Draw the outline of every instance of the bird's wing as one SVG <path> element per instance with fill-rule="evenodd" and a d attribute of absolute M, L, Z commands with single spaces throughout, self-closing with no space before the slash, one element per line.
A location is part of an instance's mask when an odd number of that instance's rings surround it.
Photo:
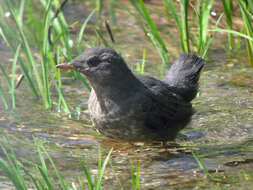
<path fill-rule="evenodd" d="M 168 127 L 172 126 L 175 122 L 179 121 L 188 120 L 193 113 L 192 105 L 188 102 L 184 101 L 181 96 L 173 92 L 173 90 L 169 88 L 169 86 L 165 84 L 161 81 L 157 79 L 150 77 L 146 76 L 142 76 L 137 78 L 147 87 L 146 95 L 150 101 L 148 104 L 144 104 L 144 107 L 148 113 L 146 120 L 150 128 L 155 128 Z"/>

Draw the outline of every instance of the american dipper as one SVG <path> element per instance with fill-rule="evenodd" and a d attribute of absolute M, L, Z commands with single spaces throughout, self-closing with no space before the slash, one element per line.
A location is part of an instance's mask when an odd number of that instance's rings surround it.
<path fill-rule="evenodd" d="M 127 66 L 123 58 L 112 49 L 103 47 L 97 47 L 89 49 L 79 56 L 74 59 L 69 63 L 57 65 L 56 68 L 69 69 L 73 69 L 81 73 L 87 78 L 90 83 L 92 90 L 89 98 L 88 107 L 91 119 L 96 130 L 108 137 L 118 139 L 129 141 L 162 141 L 173 140 L 179 131 L 187 125 L 190 120 L 193 113 L 193 109 L 190 101 L 196 96 L 198 88 L 198 83 L 200 72 L 203 66 L 204 59 L 197 56 L 184 53 L 178 58 L 167 73 L 165 77 L 161 80 L 148 76 L 138 76 L 133 74 Z"/>

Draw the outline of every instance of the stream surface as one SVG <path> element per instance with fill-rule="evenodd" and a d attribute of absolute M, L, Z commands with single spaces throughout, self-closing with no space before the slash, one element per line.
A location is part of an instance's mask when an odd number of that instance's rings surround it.
<path fill-rule="evenodd" d="M 115 178 L 116 174 L 125 188 L 130 190 L 131 184 L 130 177 L 131 163 L 135 165 L 139 160 L 140 166 L 140 177 L 141 189 L 157 190 L 172 189 L 191 189 L 205 179 L 202 172 L 187 146 L 190 145 L 202 158 L 204 164 L 210 172 L 217 170 L 225 174 L 232 174 L 245 169 L 253 169 L 253 116 L 253 69 L 250 68 L 244 43 L 241 48 L 230 57 L 225 47 L 227 36 L 219 33 L 215 37 L 207 57 L 207 61 L 200 79 L 200 94 L 192 103 L 196 111 L 191 123 L 182 131 L 174 143 L 166 150 L 159 144 L 132 144 L 112 140 L 104 137 L 93 130 L 88 114 L 83 112 L 79 115 L 75 110 L 79 108 L 83 111 L 87 109 L 88 90 L 78 80 L 73 80 L 68 73 L 63 80 L 64 87 L 63 93 L 73 111 L 72 118 L 68 117 L 64 112 L 59 112 L 56 108 L 52 110 L 47 110 L 35 100 L 25 81 L 19 88 L 17 94 L 17 109 L 13 111 L 6 111 L 0 100 L 0 123 L 1 133 L 5 133 L 13 146 L 17 156 L 28 159 L 33 157 L 38 160 L 33 138 L 43 142 L 47 150 L 55 162 L 57 167 L 68 181 L 75 181 L 78 175 L 83 177 L 83 172 L 79 163 L 87 158 L 93 173 L 97 173 L 97 157 L 98 147 L 101 146 L 105 155 L 113 147 L 111 162 L 114 167 L 114 172 L 109 165 L 103 179 L 103 189 L 119 189 L 119 185 Z M 137 63 L 141 61 L 144 48 L 147 54 L 144 74 L 158 77 L 162 77 L 169 66 L 163 66 L 156 50 L 145 37 L 144 33 L 136 21 L 123 10 L 117 9 L 116 16 L 117 26 L 112 27 L 117 46 L 130 68 L 134 71 Z M 174 22 L 168 23 L 166 16 L 159 16 L 155 13 L 151 15 L 154 19 L 171 54 L 170 63 L 181 53 L 180 44 L 177 30 Z M 74 1 L 68 4 L 64 11 L 66 17 L 70 24 L 77 20 L 85 20 L 90 10 L 84 2 Z M 0 49 L 1 64 L 7 65 L 11 63 L 12 55 L 2 42 Z M 14 189 L 4 177 L 0 177 L 0 189 Z M 162 11 L 164 7 L 159 3 L 148 3 L 147 6 L 155 10 Z M 87 35 L 94 35 L 91 25 L 95 23 L 95 17 L 87 29 Z M 243 164 L 235 165 L 236 161 Z M 72 38 L 76 38 L 74 33 Z M 85 39 L 90 37 L 85 35 Z"/>

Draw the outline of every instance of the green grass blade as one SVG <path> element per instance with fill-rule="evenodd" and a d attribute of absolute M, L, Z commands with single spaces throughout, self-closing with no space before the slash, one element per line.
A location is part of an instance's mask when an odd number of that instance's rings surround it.
<path fill-rule="evenodd" d="M 102 41 L 102 42 L 106 48 L 107 47 L 112 48 L 108 41 L 105 39 L 101 31 L 97 28 L 96 27 L 96 31 L 95 29 L 97 36 L 98 34 L 98 36 Z"/>
<path fill-rule="evenodd" d="M 7 96 L 2 87 L 1 82 L 0 83 L 0 95 L 2 100 L 5 107 L 5 109 L 9 109 L 9 104 L 7 98 Z"/>
<path fill-rule="evenodd" d="M 46 155 L 49 160 L 49 161 L 55 172 L 58 180 L 60 183 L 61 190 L 67 190 L 68 188 L 68 186 L 66 182 L 62 176 L 61 176 L 59 171 L 56 167 L 54 163 L 54 162 L 51 157 L 43 146 L 41 146 L 41 148 Z"/>
<path fill-rule="evenodd" d="M 253 37 L 253 31 L 252 20 L 250 20 L 250 15 L 249 17 L 248 11 L 246 7 L 246 5 L 243 0 L 238 0 L 238 2 L 240 6 L 241 11 L 243 18 L 243 20 L 245 24 L 247 32 L 249 36 Z"/>
<path fill-rule="evenodd" d="M 12 70 L 11 85 L 11 95 L 12 103 L 12 107 L 14 110 L 16 106 L 15 105 L 15 80 L 16 66 L 18 59 L 19 54 L 20 52 L 21 44 L 19 44 L 16 51 L 15 56 L 14 54 L 14 59 L 12 65 Z"/>
<path fill-rule="evenodd" d="M 45 106 L 46 108 L 50 108 L 52 105 L 51 97 L 50 92 L 49 81 L 48 74 L 49 72 L 48 59 L 47 57 L 49 49 L 48 34 L 49 29 L 50 25 L 50 15 L 49 13 L 51 9 L 52 5 L 52 0 L 49 0 L 46 8 L 45 9 L 45 14 L 43 20 L 43 37 L 41 53 L 42 56 L 41 63 L 42 72 L 43 80 L 45 96 L 45 101 L 46 99 Z"/>
<path fill-rule="evenodd" d="M 81 179 L 80 178 L 79 176 L 78 179 L 79 185 L 81 190 L 85 190 L 84 184 L 83 183 Z"/>
<path fill-rule="evenodd" d="M 11 88 L 11 81 L 4 68 L 0 63 L 0 69 L 2 73 L 3 77 L 5 80 L 10 90 Z"/>
<path fill-rule="evenodd" d="M 85 176 L 88 182 L 88 184 L 89 190 L 93 190 L 94 188 L 92 187 L 94 187 L 90 170 L 88 161 L 86 158 L 86 167 L 83 163 L 83 165 L 81 165 Z"/>
<path fill-rule="evenodd" d="M 36 180 L 36 177 L 31 172 L 28 168 L 24 167 L 22 168 L 24 172 L 27 176 L 31 178 L 33 184 L 36 188 L 36 190 L 44 190 L 44 188 L 41 188 L 40 183 L 39 185 L 40 181 L 39 183 L 37 178 Z"/>
<path fill-rule="evenodd" d="M 141 70 L 141 74 L 144 74 L 145 65 L 146 61 L 146 49 L 144 48 L 143 52 L 142 61 Z"/>
<path fill-rule="evenodd" d="M 244 23 L 247 33 L 248 36 L 253 37 L 253 30 L 252 21 L 253 19 L 250 19 L 250 14 L 247 9 L 247 6 L 245 2 L 241 0 L 238 0 L 238 1 L 240 8 Z M 246 42 L 246 46 L 251 66 L 253 67 L 253 42 L 248 40 L 247 38 Z M 249 4 L 251 8 L 251 4 Z"/>
<path fill-rule="evenodd" d="M 131 184 L 132 190 L 140 190 L 140 165 L 139 160 L 137 160 L 136 169 L 136 171 L 135 170 L 135 169 L 132 163 L 130 163 L 131 175 Z M 135 175 L 135 171 L 136 173 Z"/>
<path fill-rule="evenodd" d="M 33 81 L 21 57 L 19 55 L 18 60 L 18 64 L 20 65 L 25 77 L 26 77 L 26 78 L 28 82 L 29 86 L 31 89 L 33 93 L 36 98 L 39 98 L 39 94 L 38 94 Z M 1 28 L 0 32 L 5 41 L 9 47 L 13 54 L 14 56 L 16 51 L 16 50 L 13 45 L 11 39 L 9 39 L 8 34 L 9 33 L 5 30 L 6 28 L 2 21 L 0 23 L 0 30 Z"/>
<path fill-rule="evenodd" d="M 204 48 L 204 46 L 207 42 L 208 38 L 208 29 L 209 17 L 211 9 L 213 4 L 213 0 L 208 0 L 210 1 L 204 0 L 202 1 L 202 5 L 200 9 L 199 22 L 199 36 L 198 45 L 197 54 L 200 55 Z"/>
<path fill-rule="evenodd" d="M 203 26 L 204 28 L 203 23 L 203 12 L 205 11 L 205 7 L 204 5 L 206 4 L 206 0 L 204 0 L 204 1 L 200 9 L 199 20 L 199 34 L 198 45 L 197 54 L 200 55 L 201 50 L 203 45 L 202 45 L 204 41 L 203 36 L 203 29 L 204 31 Z"/>
<path fill-rule="evenodd" d="M 162 62 L 164 65 L 168 63 L 167 58 L 167 57 L 161 48 L 157 43 L 152 34 L 148 33 L 150 34 L 147 34 L 147 38 L 148 37 L 150 41 L 156 49 L 157 50 L 159 54 L 161 59 L 162 59 Z"/>
<path fill-rule="evenodd" d="M 42 53 L 42 58 L 41 62 L 43 78 L 44 86 L 45 90 L 45 94 L 48 108 L 52 106 L 52 102 L 50 93 L 49 76 L 48 77 L 49 69 L 49 62 L 52 63 L 49 61 L 49 57 L 53 57 L 51 55 L 49 41 L 49 29 L 51 24 L 50 20 L 51 22 L 50 12 L 52 8 L 52 0 L 49 0 L 47 5 L 45 8 L 45 13 L 43 21 L 43 37 L 42 50 L 41 55 Z M 55 66 L 53 65 L 52 67 L 54 68 Z M 53 81 L 55 79 L 52 79 L 52 83 Z"/>
<path fill-rule="evenodd" d="M 53 28 L 56 32 L 56 34 L 61 34 L 61 40 L 62 45 L 66 50 L 66 54 L 67 60 L 71 60 L 72 56 L 72 53 L 71 48 L 69 43 L 70 39 L 68 27 L 68 25 L 65 19 L 61 9 L 58 8 L 61 7 L 60 2 L 61 1 L 54 1 L 56 0 L 52 1 L 52 7 L 55 9 L 59 10 L 59 15 L 58 13 L 57 19 L 54 19 L 50 22 L 52 22 L 52 26 Z M 49 13 L 48 13 L 50 18 L 52 18 L 56 15 L 55 14 L 53 10 L 54 9 L 50 9 Z M 47 6 L 48 1 L 43 0 L 39 0 L 45 9 Z"/>
<path fill-rule="evenodd" d="M 249 40 L 246 40 L 246 46 L 247 50 L 250 63 L 253 68 L 253 49 L 251 48 Z"/>
<path fill-rule="evenodd" d="M 130 0 L 130 2 L 132 5 L 141 16 L 141 17 L 145 18 L 143 11 L 140 6 L 140 1 L 138 0 L 139 1 L 134 0 Z"/>
<path fill-rule="evenodd" d="M 101 19 L 102 10 L 103 6 L 103 1 L 101 0 L 96 0 L 96 9 L 98 12 L 98 18 Z"/>
<path fill-rule="evenodd" d="M 57 106 L 60 107 L 61 107 L 61 103 L 62 103 L 64 112 L 68 114 L 72 113 L 71 112 L 63 95 L 61 88 L 62 88 L 61 77 L 61 73 L 59 69 L 56 69 L 55 64 L 55 62 L 51 53 L 48 53 L 47 57 L 48 57 L 49 62 L 51 65 L 54 71 L 55 75 L 52 80 L 50 84 L 48 85 L 51 86 L 53 84 L 55 84 L 55 87 L 58 93 L 59 98 L 59 102 Z M 56 58 L 59 59 L 59 47 L 57 50 Z M 55 76 L 57 78 L 58 84 L 57 83 L 57 82 L 53 80 L 55 80 Z M 59 60 L 56 61 L 59 62 Z"/>
<path fill-rule="evenodd" d="M 44 180 L 46 185 L 43 184 L 42 187 L 49 190 L 54 190 L 53 185 L 51 181 L 49 176 L 47 175 L 49 175 L 48 171 L 43 169 L 42 167 L 38 165 L 37 168 L 39 170 L 40 174 Z"/>
<path fill-rule="evenodd" d="M 248 5 L 252 13 L 253 13 L 253 1 L 249 0 L 247 1 L 248 3 Z"/>
<path fill-rule="evenodd" d="M 201 56 L 204 58 L 205 58 L 207 53 L 212 41 L 213 37 L 215 33 L 214 30 L 211 35 L 208 39 L 205 45 L 204 44 L 203 53 Z M 217 20 L 215 26 L 217 29 L 217 25 L 218 27 L 220 21 L 223 16 L 223 14 L 221 14 Z"/>
<path fill-rule="evenodd" d="M 17 12 L 17 17 L 19 21 L 19 22 L 23 27 L 23 17 L 25 5 L 26 1 L 25 0 L 21 0 L 20 2 L 19 9 Z"/>
<path fill-rule="evenodd" d="M 139 179 L 140 175 L 140 171 L 139 173 L 140 168 L 140 164 L 138 159 L 136 167 L 136 180 L 135 185 L 136 183 L 136 190 L 140 190 L 140 177 Z"/>
<path fill-rule="evenodd" d="M 175 6 L 173 2 L 173 0 L 169 0 L 169 6 L 170 6 L 172 13 L 174 19 L 176 23 L 180 34 L 180 38 L 181 46 L 182 50 L 185 52 L 187 51 L 185 46 L 183 35 L 183 28 L 178 14 Z M 168 1 L 168 0 L 164 0 L 167 1 Z"/>
<path fill-rule="evenodd" d="M 163 4 L 165 8 L 166 12 L 167 19 L 170 23 L 171 20 L 171 16 L 173 15 L 170 15 L 170 8 L 168 0 L 163 0 Z"/>
<path fill-rule="evenodd" d="M 54 189 L 53 187 L 53 183 L 52 183 L 50 175 L 47 168 L 45 160 L 43 156 L 43 154 L 39 146 L 37 146 L 37 150 L 41 164 L 41 166 L 38 165 L 37 168 L 39 171 L 45 182 L 46 183 L 49 190 L 53 190 Z"/>
<path fill-rule="evenodd" d="M 210 175 L 208 171 L 208 170 L 203 163 L 202 159 L 198 156 L 196 152 L 191 148 L 190 149 L 190 150 L 194 158 L 198 164 L 201 169 L 202 170 L 203 170 L 206 175 Z"/>
<path fill-rule="evenodd" d="M 188 0 L 181 0 L 180 3 L 180 10 L 181 16 L 182 28 L 183 44 L 185 52 L 189 53 L 190 52 L 189 39 L 189 35 L 188 18 Z"/>
<path fill-rule="evenodd" d="M 4 3 L 0 3 L 0 22 L 2 26 L 0 26 L 0 34 L 2 29 L 3 30 L 4 29 L 8 35 L 9 36 L 14 40 L 12 41 L 19 42 L 19 38 L 16 31 L 14 30 L 13 29 L 9 23 L 7 21 L 6 23 L 5 17 L 6 16 L 4 16 L 6 12 L 5 8 Z M 6 41 L 5 37 L 3 35 L 3 39 Z"/>
<path fill-rule="evenodd" d="M 93 10 L 86 19 L 82 25 L 77 39 L 77 48 L 78 54 L 81 54 L 83 50 L 81 46 L 81 42 L 83 37 L 84 31 L 88 23 L 94 14 L 94 13 L 98 10 L 94 9 Z"/>
<path fill-rule="evenodd" d="M 167 53 L 168 53 L 168 51 L 165 44 L 162 39 L 159 33 L 155 24 L 151 18 L 147 10 L 147 9 L 144 4 L 143 0 L 139 0 L 140 7 L 143 13 L 145 19 L 149 25 L 151 29 L 151 31 L 153 34 L 155 38 L 161 46 L 164 52 Z"/>
<path fill-rule="evenodd" d="M 44 92 L 42 82 L 40 76 L 40 75 L 37 68 L 36 63 L 32 55 L 32 53 L 29 45 L 20 23 L 19 22 L 16 15 L 15 15 L 13 10 L 11 8 L 10 13 L 11 11 L 13 15 L 12 15 L 18 31 L 20 35 L 23 45 L 25 54 L 28 62 L 30 66 L 34 72 L 36 81 L 38 86 L 38 88 L 42 97 L 43 97 L 43 101 L 45 104 L 47 103 Z"/>
<path fill-rule="evenodd" d="M 101 148 L 99 145 L 98 152 L 98 176 L 101 176 L 102 160 L 102 153 Z M 98 182 L 98 178 L 97 176 L 95 181 L 94 179 L 95 183 L 95 189 L 98 190 L 100 188 Z"/>
<path fill-rule="evenodd" d="M 234 30 L 224 29 L 216 28 L 218 29 L 209 29 L 209 31 L 219 32 L 223 32 L 230 33 L 240 36 L 246 39 L 248 39 L 248 40 L 253 42 L 253 37 L 250 36 Z"/>
<path fill-rule="evenodd" d="M 222 0 L 223 5 L 226 18 L 226 22 L 227 22 L 228 29 L 232 30 L 232 10 L 233 12 L 232 7 L 233 9 L 232 4 L 232 0 Z M 229 45 L 229 49 L 232 50 L 233 44 L 233 38 L 231 33 L 229 33 L 228 36 Z"/>
<path fill-rule="evenodd" d="M 132 190 L 135 190 L 136 188 L 136 180 L 135 171 L 132 163 L 130 163 L 130 167 L 131 171 L 130 174 L 131 172 L 131 184 Z"/>
<path fill-rule="evenodd" d="M 24 183 L 20 179 L 17 173 L 17 170 L 11 166 L 11 165 L 1 158 L 0 159 L 0 170 L 2 170 L 2 171 L 18 190 L 27 190 L 27 189 Z"/>
<path fill-rule="evenodd" d="M 13 150 L 6 137 L 4 137 L 4 141 L 8 144 L 9 153 L 2 144 L 0 144 L 0 148 L 1 148 L 8 161 L 8 162 L 0 158 L 0 168 L 17 189 L 23 190 L 27 190 L 27 188 L 23 176 L 21 175 L 20 164 L 17 160 L 16 156 Z"/>
<path fill-rule="evenodd" d="M 111 149 L 107 155 L 107 156 L 103 163 L 102 168 L 100 168 L 99 173 L 97 184 L 97 190 L 100 190 L 101 188 L 102 178 L 106 167 L 110 158 L 111 152 L 112 154 L 113 149 Z"/>

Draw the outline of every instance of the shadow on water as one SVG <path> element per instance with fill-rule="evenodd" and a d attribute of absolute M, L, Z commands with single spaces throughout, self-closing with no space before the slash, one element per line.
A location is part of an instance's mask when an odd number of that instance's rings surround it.
<path fill-rule="evenodd" d="M 87 114 L 81 113 L 79 121 L 74 114 L 71 119 L 62 112 L 46 110 L 28 95 L 25 83 L 18 89 L 17 107 L 16 111 L 6 111 L 0 101 L 0 127 L 8 136 L 18 156 L 28 158 L 36 155 L 32 136 L 44 142 L 49 152 L 62 174 L 71 180 L 74 176 L 83 175 L 80 166 L 80 161 L 87 156 L 91 168 L 97 168 L 97 149 L 100 145 L 106 151 L 114 147 L 111 161 L 121 181 L 128 181 L 125 186 L 130 188 L 130 162 L 135 163 L 138 159 L 140 163 L 140 170 L 141 182 L 143 189 L 191 188 L 202 179 L 196 171 L 200 171 L 199 167 L 191 153 L 185 146 L 185 142 L 193 147 L 203 157 L 204 163 L 209 170 L 215 170 L 219 167 L 221 171 L 233 172 L 242 168 L 253 167 L 252 161 L 253 153 L 253 84 L 252 80 L 253 70 L 243 63 L 247 63 L 245 51 L 229 59 L 219 38 L 210 50 L 208 60 L 200 80 L 201 94 L 192 102 L 196 111 L 189 126 L 184 129 L 176 140 L 176 145 L 165 150 L 160 144 L 132 144 L 111 140 L 100 135 L 93 130 Z M 118 17 L 118 26 L 123 25 L 127 27 L 115 33 L 115 39 L 121 39 L 117 43 L 124 57 L 132 67 L 142 55 L 143 47 L 147 49 L 147 57 L 146 74 L 159 76 L 164 67 L 160 66 L 158 56 L 142 34 L 141 29 L 135 26 L 134 19 L 125 16 L 126 13 L 122 12 L 122 17 Z M 74 109 L 78 104 L 82 110 L 87 109 L 88 92 L 79 81 L 74 81 L 70 78 L 64 80 L 64 95 Z M 104 189 L 112 189 L 112 183 L 115 189 L 119 188 L 115 180 L 113 171 L 108 167 L 104 180 Z M 0 50 L 0 57 L 5 58 L 1 61 L 8 65 L 10 56 L 4 47 Z M 172 43 L 167 47 L 176 54 L 171 58 L 171 62 L 178 54 L 178 44 Z M 84 16 L 75 14 L 71 20 Z M 3 183 L 2 187 L 12 188 Z M 79 11 L 70 12 L 74 14 Z M 68 10 L 74 7 L 69 6 Z M 164 25 L 159 27 L 168 27 Z"/>

